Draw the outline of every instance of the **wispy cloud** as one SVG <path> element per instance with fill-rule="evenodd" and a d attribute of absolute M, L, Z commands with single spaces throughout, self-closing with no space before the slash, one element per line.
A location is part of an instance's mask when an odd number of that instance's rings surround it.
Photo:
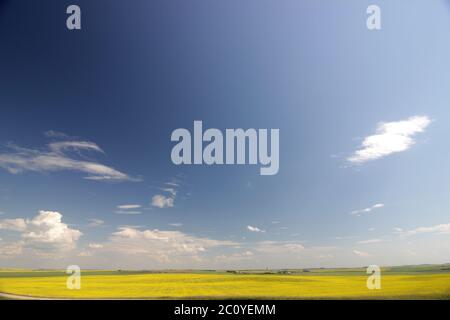
<path fill-rule="evenodd" d="M 424 131 L 432 121 L 426 116 L 414 116 L 405 120 L 394 122 L 383 122 L 378 124 L 375 135 L 368 136 L 363 140 L 361 148 L 358 150 L 351 156 L 346 159 L 351 163 L 356 164 L 362 164 L 368 161 L 381 158 L 391 154 L 408 150 L 415 142 L 413 138 L 417 133 L 425 132 Z"/>
<path fill-rule="evenodd" d="M 168 225 L 175 227 L 181 227 L 184 225 L 181 223 L 171 223 Z"/>
<path fill-rule="evenodd" d="M 78 255 L 80 257 L 91 257 L 93 256 L 92 252 L 87 250 L 85 250 L 81 251 Z"/>
<path fill-rule="evenodd" d="M 118 210 L 115 211 L 116 214 L 129 215 L 138 215 L 142 213 L 139 209 L 141 208 L 141 205 L 137 204 L 124 204 L 122 205 L 118 205 L 117 208 Z"/>
<path fill-rule="evenodd" d="M 97 152 L 101 153 L 105 152 L 96 144 L 92 142 L 84 141 L 63 141 L 61 142 L 55 142 L 51 143 L 48 145 L 49 149 L 58 154 L 63 154 L 65 150 L 70 151 L 75 151 L 88 150 Z"/>
<path fill-rule="evenodd" d="M 143 213 L 141 211 L 131 210 L 116 210 L 115 212 L 116 214 L 127 215 L 139 215 Z"/>
<path fill-rule="evenodd" d="M 28 171 L 41 172 L 70 171 L 77 171 L 87 174 L 85 179 L 101 181 L 140 181 L 136 178 L 133 178 L 127 174 L 113 168 L 91 160 L 77 159 L 67 153 L 75 151 L 75 155 L 81 156 L 83 152 L 89 151 L 99 153 L 104 153 L 102 149 L 95 143 L 86 141 L 62 141 L 58 142 L 53 142 L 47 145 L 47 151 L 35 149 L 23 148 L 13 144 L 6 144 L 4 153 L 0 153 L 0 167 L 12 174 L 16 174 Z"/>
<path fill-rule="evenodd" d="M 380 243 L 384 241 L 381 239 L 367 239 L 369 240 L 364 240 L 356 242 L 359 244 L 369 244 Z"/>
<path fill-rule="evenodd" d="M 94 218 L 92 219 L 87 220 L 89 221 L 88 227 L 89 227 L 93 228 L 98 227 L 104 224 L 104 221 L 100 219 L 99 219 Z"/>
<path fill-rule="evenodd" d="M 221 264 L 245 260 L 249 260 L 254 259 L 254 253 L 248 250 L 248 251 L 241 252 L 229 254 L 223 254 L 216 257 L 215 260 L 216 262 Z"/>
<path fill-rule="evenodd" d="M 92 249 L 102 249 L 104 247 L 103 244 L 97 243 L 89 243 L 88 247 Z"/>
<path fill-rule="evenodd" d="M 363 257 L 370 257 L 370 254 L 362 251 L 354 250 L 353 249 L 353 253 L 358 256 Z"/>
<path fill-rule="evenodd" d="M 161 188 L 159 189 L 165 192 L 167 192 L 173 197 L 175 197 L 177 195 L 177 191 L 176 189 L 172 187 L 171 188 L 165 187 L 167 188 Z"/>
<path fill-rule="evenodd" d="M 166 184 L 166 185 L 174 187 L 178 187 L 181 185 L 177 182 L 168 182 L 164 184 Z"/>
<path fill-rule="evenodd" d="M 401 234 L 403 235 L 410 236 L 422 234 L 450 234 L 450 223 L 446 224 L 441 224 L 429 227 L 420 227 L 407 231 L 402 232 Z"/>
<path fill-rule="evenodd" d="M 379 209 L 384 207 L 385 205 L 381 203 L 379 203 L 370 207 L 358 210 L 355 210 L 350 213 L 351 215 L 360 216 L 363 214 L 369 213 L 376 209 Z"/>
<path fill-rule="evenodd" d="M 248 225 L 247 228 L 249 231 L 254 232 L 258 232 L 263 233 L 266 231 L 264 230 L 263 230 L 257 227 Z"/>
<path fill-rule="evenodd" d="M 267 254 L 294 254 L 302 252 L 305 248 L 303 244 L 298 242 L 280 241 L 261 241 L 256 246 L 256 251 Z"/>
<path fill-rule="evenodd" d="M 320 247 L 317 246 L 305 247 L 302 241 L 285 241 L 269 240 L 263 241 L 247 243 L 240 243 L 232 248 L 238 250 L 237 252 L 224 254 L 217 256 L 216 261 L 220 267 L 229 266 L 229 268 L 236 268 L 236 265 L 247 266 L 255 265 L 257 263 L 274 268 L 288 268 L 289 265 L 296 266 L 301 265 L 305 266 L 310 261 L 315 261 L 317 264 L 317 259 L 324 260 L 333 260 L 337 257 L 336 254 L 340 251 L 335 246 L 326 246 Z"/>
<path fill-rule="evenodd" d="M 98 251 L 104 248 L 104 245 L 100 243 L 89 243 L 87 247 L 90 249 L 85 249 L 81 251 L 78 255 L 78 256 L 83 257 L 91 257 L 95 256 Z"/>
<path fill-rule="evenodd" d="M 159 187 L 158 189 L 166 193 L 168 195 L 162 194 L 158 194 L 153 196 L 152 198 L 151 205 L 158 208 L 169 208 L 173 207 L 178 193 L 178 189 L 181 185 L 181 181 L 177 178 L 173 178 L 170 182 L 166 182 L 163 187 Z"/>
<path fill-rule="evenodd" d="M 64 138 L 64 139 L 68 138 L 68 134 L 67 136 L 65 133 L 53 130 L 49 130 L 43 133 L 46 137 L 53 138 Z"/>
<path fill-rule="evenodd" d="M 350 240 L 355 238 L 355 236 L 337 236 L 333 238 L 336 240 Z"/>
<path fill-rule="evenodd" d="M 126 210 L 131 209 L 137 209 L 141 208 L 141 205 L 137 204 L 127 204 L 123 205 L 118 205 L 117 208 L 120 209 Z"/>

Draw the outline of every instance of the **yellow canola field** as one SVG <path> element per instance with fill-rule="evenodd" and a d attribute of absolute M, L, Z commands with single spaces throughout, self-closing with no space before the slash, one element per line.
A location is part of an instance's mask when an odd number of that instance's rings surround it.
<path fill-rule="evenodd" d="M 382 290 L 368 290 L 366 286 L 367 276 L 351 275 L 263 275 L 207 274 L 176 274 L 164 273 L 162 274 L 113 275 L 87 275 L 81 277 L 81 290 L 69 290 L 66 286 L 67 277 L 58 276 L 42 277 L 10 277 L 0 278 L 0 292 L 5 293 L 37 297 L 63 298 L 110 299 L 167 299 L 186 298 L 190 299 L 225 298 L 311 299 L 335 298 L 366 299 L 380 298 L 395 299 L 413 299 L 417 298 L 434 299 L 450 299 L 450 274 L 404 275 L 387 275 L 382 277 Z"/>

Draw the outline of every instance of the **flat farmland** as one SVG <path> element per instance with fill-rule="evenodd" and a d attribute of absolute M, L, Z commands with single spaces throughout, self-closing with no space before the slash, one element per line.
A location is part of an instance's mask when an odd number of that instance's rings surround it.
<path fill-rule="evenodd" d="M 450 270 L 448 265 L 433 266 L 394 267 L 382 269 L 382 286 L 380 290 L 368 290 L 366 284 L 368 276 L 363 268 L 347 269 L 278 270 L 270 271 L 251 270 L 243 271 L 169 271 L 163 272 L 90 270 L 81 273 L 81 290 L 68 290 L 66 284 L 68 276 L 63 271 L 53 270 L 0 270 L 0 291 L 4 297 L 67 299 L 265 299 L 450 299 Z"/>

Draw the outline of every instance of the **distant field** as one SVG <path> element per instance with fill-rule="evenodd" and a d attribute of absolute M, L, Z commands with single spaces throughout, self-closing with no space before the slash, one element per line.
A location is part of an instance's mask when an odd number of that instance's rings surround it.
<path fill-rule="evenodd" d="M 62 271 L 4 270 L 0 270 L 0 292 L 18 295 L 49 298 L 102 299 L 170 299 L 185 298 L 190 299 L 249 298 L 288 299 L 450 299 L 450 265 L 438 266 L 414 266 L 382 268 L 382 290 L 368 290 L 366 286 L 367 275 L 364 268 L 346 269 L 277 270 L 273 271 L 259 270 L 237 271 L 178 271 L 156 272 L 134 271 L 82 271 L 82 290 L 67 290 L 66 285 L 67 275 Z"/>

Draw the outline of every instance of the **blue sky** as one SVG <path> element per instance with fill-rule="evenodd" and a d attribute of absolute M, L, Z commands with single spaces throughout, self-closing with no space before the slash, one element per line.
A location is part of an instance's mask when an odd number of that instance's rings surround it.
<path fill-rule="evenodd" d="M 91 268 L 239 268 L 382 265 L 450 262 L 448 122 L 450 94 L 449 44 L 450 10 L 448 1 L 312 1 L 231 1 L 211 3 L 204 1 L 112 1 L 77 1 L 82 11 L 82 31 L 67 31 L 65 9 L 71 2 L 47 0 L 46 4 L 2 0 L 0 8 L 0 267 L 63 267 L 74 264 Z M 259 166 L 175 166 L 170 159 L 172 130 L 183 127 L 192 131 L 194 120 L 202 120 L 204 128 L 280 128 L 280 170 L 276 176 L 259 176 Z M 370 32 L 366 27 L 366 7 L 376 2 L 382 10 L 382 30 Z"/>

